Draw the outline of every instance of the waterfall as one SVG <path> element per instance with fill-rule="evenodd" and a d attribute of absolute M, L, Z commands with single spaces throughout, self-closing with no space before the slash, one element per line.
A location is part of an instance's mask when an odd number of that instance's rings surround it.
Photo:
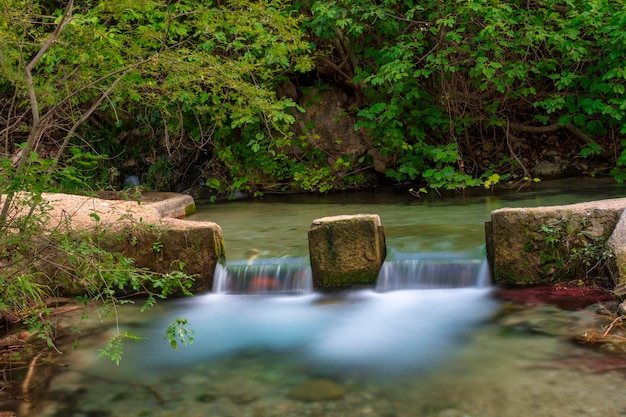
<path fill-rule="evenodd" d="M 405 289 L 459 288 L 470 287 L 484 287 L 489 285 L 491 281 L 488 264 L 484 256 L 478 257 L 476 249 L 468 252 L 448 253 L 414 254 L 403 254 L 395 253 L 390 255 L 391 259 L 384 262 L 377 280 L 376 290 L 381 292 Z"/>
<path fill-rule="evenodd" d="M 310 267 L 304 258 L 280 258 L 274 259 L 256 260 L 252 262 L 233 262 L 223 266 L 218 264 L 214 275 L 213 292 L 218 293 L 264 294 L 271 293 L 287 294 L 292 293 L 298 294 L 311 293 L 313 289 L 311 271 Z"/>

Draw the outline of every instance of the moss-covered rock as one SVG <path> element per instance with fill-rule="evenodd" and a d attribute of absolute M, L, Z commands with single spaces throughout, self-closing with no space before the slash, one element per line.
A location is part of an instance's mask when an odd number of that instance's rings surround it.
<path fill-rule="evenodd" d="M 224 255 L 224 242 L 221 227 L 213 222 L 186 221 L 170 218 L 161 220 L 157 225 L 147 225 L 139 226 L 135 224 L 113 230 L 108 233 L 110 237 L 101 241 L 101 246 L 108 251 L 119 252 L 126 257 L 134 259 L 136 266 L 160 273 L 168 273 L 174 270 L 181 270 L 185 273 L 195 277 L 191 292 L 205 292 L 211 290 L 213 282 L 213 275 L 217 264 Z"/>
<path fill-rule="evenodd" d="M 610 272 L 611 260 L 607 241 L 612 234 L 626 205 L 626 199 L 613 199 L 560 206 L 525 208 L 507 208 L 496 210 L 491 213 L 491 222 L 485 226 L 488 255 L 492 268 L 495 282 L 503 284 L 548 284 L 566 280 L 592 278 Z"/>
<path fill-rule="evenodd" d="M 308 234 L 309 242 L 309 249 L 314 287 L 318 288 L 337 287 L 345 287 L 375 284 L 379 272 L 386 255 L 386 246 L 384 232 L 378 215 L 360 214 L 329 217 L 314 220 Z"/>

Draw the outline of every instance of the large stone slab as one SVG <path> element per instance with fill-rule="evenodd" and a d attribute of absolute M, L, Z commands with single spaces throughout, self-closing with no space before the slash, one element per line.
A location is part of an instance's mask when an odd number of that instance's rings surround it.
<path fill-rule="evenodd" d="M 129 223 L 115 225 L 108 233 L 109 238 L 100 240 L 100 245 L 106 250 L 120 253 L 126 257 L 134 259 L 136 266 L 147 269 L 154 272 L 166 274 L 176 270 L 180 270 L 195 277 L 191 292 L 197 293 L 211 291 L 213 283 L 213 277 L 216 265 L 225 254 L 223 237 L 221 227 L 215 223 L 203 221 L 193 221 L 165 218 L 156 223 L 148 224 Z"/>
<path fill-rule="evenodd" d="M 219 259 L 224 256 L 224 245 L 222 231 L 219 225 L 211 222 L 200 222 L 180 220 L 195 211 L 195 203 L 192 196 L 174 193 L 145 193 L 140 196 L 140 201 L 117 199 L 107 199 L 56 193 L 45 193 L 41 196 L 45 203 L 38 205 L 33 215 L 47 219 L 48 227 L 58 229 L 65 228 L 72 232 L 89 233 L 101 248 L 111 252 L 118 252 L 125 256 L 134 260 L 136 266 L 163 274 L 182 269 L 186 274 L 196 276 L 191 292 L 203 292 L 211 289 L 215 267 Z M 48 255 L 53 261 L 47 263 L 48 267 L 59 264 L 54 258 L 59 256 L 52 249 Z M 27 214 L 29 207 L 21 203 L 22 212 L 12 214 L 18 216 Z M 29 199 L 28 194 L 18 194 L 15 199 Z M 80 283 L 76 289 L 64 288 L 69 292 L 80 290 Z M 54 271 L 47 270 L 43 271 L 54 277 Z M 0 204 L 6 198 L 0 195 Z"/>
<path fill-rule="evenodd" d="M 327 217 L 314 220 L 308 234 L 313 283 L 315 288 L 344 287 L 375 284 L 379 272 L 386 255 L 386 246 L 383 226 L 378 215 L 366 214 Z"/>
<path fill-rule="evenodd" d="M 492 267 L 493 277 L 496 283 L 511 284 L 549 284 L 564 280 L 585 279 L 587 274 L 601 273 L 600 268 L 611 270 L 612 260 L 607 242 L 612 234 L 626 206 L 626 198 L 621 198 L 568 205 L 527 208 L 507 208 L 496 210 L 491 213 L 491 221 L 485 226 L 488 257 Z M 596 264 L 593 259 L 601 261 Z"/>

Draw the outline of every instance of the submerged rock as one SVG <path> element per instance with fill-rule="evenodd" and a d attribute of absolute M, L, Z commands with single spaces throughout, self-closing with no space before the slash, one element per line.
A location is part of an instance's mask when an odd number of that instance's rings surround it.
<path fill-rule="evenodd" d="M 323 379 L 312 379 L 304 382 L 292 389 L 287 395 L 287 397 L 294 400 L 307 402 L 336 400 L 342 397 L 346 394 L 346 389 L 341 385 L 331 380 Z"/>

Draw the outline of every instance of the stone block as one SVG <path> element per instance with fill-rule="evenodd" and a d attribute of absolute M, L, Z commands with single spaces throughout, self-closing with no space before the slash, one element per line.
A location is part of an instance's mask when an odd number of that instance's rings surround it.
<path fill-rule="evenodd" d="M 183 265 L 182 271 L 189 275 L 195 275 L 195 280 L 190 292 L 197 293 L 204 292 L 212 290 L 214 270 L 217 264 L 224 255 L 224 242 L 221 227 L 214 222 L 181 220 L 170 218 L 160 220 L 157 226 L 151 225 L 139 226 L 135 223 L 117 227 L 109 233 L 112 238 L 103 240 L 100 244 L 108 251 L 120 253 L 126 257 L 134 259 L 136 266 L 158 273 L 168 273 L 178 269 Z"/>
<path fill-rule="evenodd" d="M 180 220 L 195 211 L 195 203 L 191 196 L 174 193 L 143 193 L 140 201 L 105 199 L 73 195 L 44 193 L 42 197 L 50 204 L 45 213 L 35 213 L 50 217 L 50 226 L 58 228 L 64 227 L 76 233 L 90 233 L 101 248 L 108 251 L 119 253 L 134 260 L 134 265 L 156 273 L 168 273 L 180 269 L 187 274 L 196 276 L 191 292 L 205 292 L 212 289 L 213 275 L 217 263 L 224 254 L 224 243 L 221 227 L 213 222 L 186 221 Z M 53 260 L 44 264 L 49 270 L 41 270 L 49 276 L 54 276 L 59 271 L 50 270 L 60 263 L 54 259 L 60 256 L 53 249 L 45 255 Z M 64 295 L 82 294 L 84 290 L 84 283 L 76 283 L 75 288 L 59 288 Z"/>
<path fill-rule="evenodd" d="M 346 287 L 375 284 L 381 267 L 386 255 L 386 246 L 383 226 L 378 215 L 364 214 L 327 217 L 314 220 L 308 234 L 313 283 L 315 288 L 340 287 Z"/>
<path fill-rule="evenodd" d="M 491 223 L 486 225 L 486 237 L 488 257 L 491 263 L 494 281 L 503 284 L 547 284 L 563 281 L 585 279 L 583 254 L 590 249 L 602 249 L 613 232 L 626 205 L 626 199 L 612 199 L 568 205 L 526 208 L 504 208 L 491 212 Z"/>

